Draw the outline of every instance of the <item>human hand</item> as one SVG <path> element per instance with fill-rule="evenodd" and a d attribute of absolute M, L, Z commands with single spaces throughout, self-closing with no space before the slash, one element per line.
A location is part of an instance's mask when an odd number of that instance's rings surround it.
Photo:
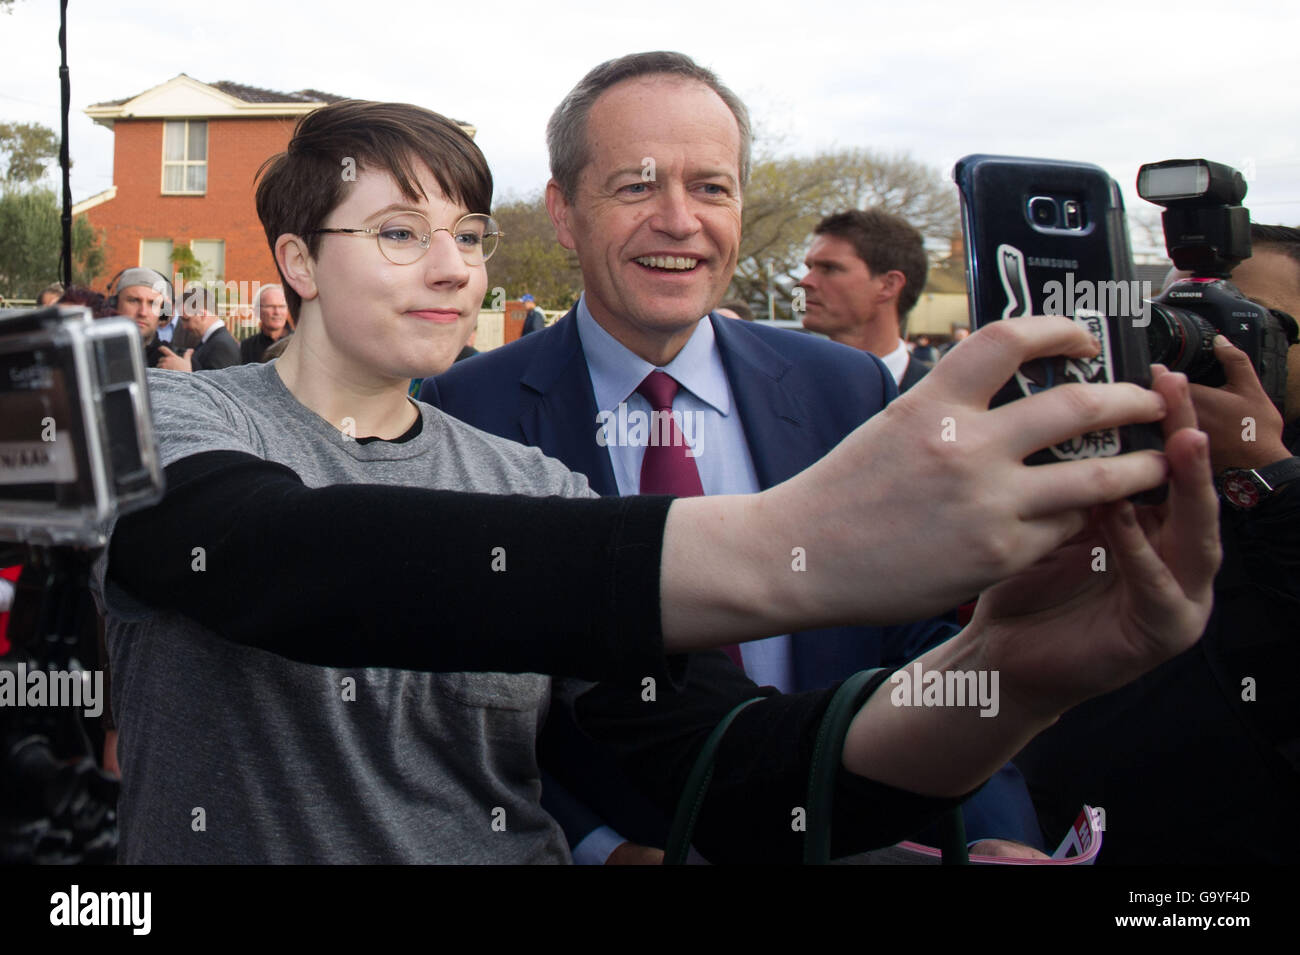
<path fill-rule="evenodd" d="M 1212 584 L 1220 561 L 1217 502 L 1210 475 L 1208 441 L 1197 429 L 1185 377 L 1154 366 L 1153 389 L 1163 394 L 1170 407 L 1163 426 L 1171 479 L 1168 500 L 1158 507 L 1137 508 L 1125 501 L 1098 506 L 1086 531 L 1026 570 L 982 594 L 967 632 L 979 641 L 979 666 L 1000 673 L 1002 713 L 1012 710 L 1036 720 L 1049 720 L 1076 703 L 1120 686 L 1191 646 L 1204 630 L 1213 602 Z M 1049 472 L 1065 465 L 1049 465 L 1041 469 Z"/>
<path fill-rule="evenodd" d="M 1190 392 L 1199 426 L 1209 436 L 1212 470 L 1217 474 L 1228 468 L 1256 468 L 1266 466 L 1291 456 L 1282 441 L 1283 418 L 1266 393 L 1246 353 L 1233 346 L 1226 337 L 1219 335 L 1214 341 L 1214 354 L 1224 368 L 1227 381 L 1221 388 L 1190 384 Z"/>
<path fill-rule="evenodd" d="M 604 865 L 663 865 L 664 859 L 664 850 L 640 845 L 630 842 L 624 842 L 614 849 L 606 861 Z"/>
<path fill-rule="evenodd" d="M 156 367 L 167 370 L 193 372 L 192 362 L 193 348 L 187 349 L 183 356 L 179 356 L 166 346 L 160 346 L 161 356 Z"/>
<path fill-rule="evenodd" d="M 1167 405 L 1161 394 L 1130 384 L 1066 384 L 989 411 L 989 401 L 1020 365 L 1035 358 L 1054 355 L 1094 356 L 1100 346 L 1084 329 L 1065 317 L 1032 317 L 997 322 L 976 332 L 911 390 L 850 435 L 832 453 L 794 479 L 755 498 L 754 515 L 776 559 L 797 547 L 806 548 L 806 573 L 779 575 L 773 597 L 791 608 L 787 625 L 803 628 L 813 623 L 889 623 L 928 616 L 1028 567 L 1083 529 L 1090 507 L 1159 485 L 1167 473 L 1163 457 L 1154 451 L 1030 468 L 1022 460 L 1034 451 L 1096 429 L 1162 419 Z M 917 530 L 929 524 L 943 527 L 943 543 Z"/>
<path fill-rule="evenodd" d="M 984 839 L 978 841 L 969 847 L 969 855 L 976 855 L 1003 858 L 1038 859 L 1050 859 L 1047 854 L 1031 846 L 1010 840 L 998 839 Z"/>
<path fill-rule="evenodd" d="M 102 759 L 102 767 L 105 772 L 120 779 L 121 775 L 120 765 L 118 761 L 117 752 L 118 730 L 106 730 Z"/>

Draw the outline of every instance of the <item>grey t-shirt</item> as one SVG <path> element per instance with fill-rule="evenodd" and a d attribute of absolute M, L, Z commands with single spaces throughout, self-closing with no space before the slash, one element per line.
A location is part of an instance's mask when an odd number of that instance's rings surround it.
<path fill-rule="evenodd" d="M 568 861 L 566 844 L 558 825 L 541 808 L 535 741 L 549 701 L 551 680 L 535 674 L 434 674 L 388 669 L 340 670 L 306 665 L 225 640 L 189 618 L 143 604 L 104 578 L 107 558 L 100 558 L 94 577 L 109 615 L 108 641 L 123 783 L 119 807 L 122 862 L 358 862 L 511 863 Z M 286 390 L 272 362 L 201 374 L 149 372 L 162 465 L 205 451 L 238 451 L 286 465 L 309 487 L 357 483 L 534 495 L 593 496 L 586 481 L 540 452 L 484 433 L 422 404 L 422 432 L 409 441 L 359 443 L 346 435 L 347 422 L 328 423 L 303 406 Z M 286 555 L 298 561 L 355 561 L 348 552 Z M 257 593 L 229 594 L 229 600 L 276 600 L 274 580 Z M 439 626 L 434 581 L 428 590 L 431 640 Z"/>

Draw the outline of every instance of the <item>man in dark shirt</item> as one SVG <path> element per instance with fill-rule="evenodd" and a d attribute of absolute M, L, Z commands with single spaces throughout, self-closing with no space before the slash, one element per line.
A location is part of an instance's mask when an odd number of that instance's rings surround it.
<path fill-rule="evenodd" d="M 165 277 L 151 269 L 143 268 L 129 268 L 120 273 L 114 282 L 110 283 L 109 303 L 118 315 L 133 320 L 139 329 L 147 365 L 151 367 L 158 367 L 164 346 L 159 339 L 159 328 L 164 320 L 164 312 L 171 304 L 171 288 Z"/>
<path fill-rule="evenodd" d="M 1214 351 L 1228 378 L 1223 387 L 1189 386 L 1199 424 L 1210 436 L 1211 462 L 1223 488 L 1219 525 L 1225 560 L 1215 582 L 1215 607 L 1200 643 L 1129 685 L 1080 705 L 1032 742 L 1018 759 L 1043 819 L 1058 825 L 1086 802 L 1105 809 L 1107 832 L 1099 864 L 1197 863 L 1293 863 L 1300 850 L 1300 833 L 1290 819 L 1300 801 L 1300 699 L 1295 680 L 1300 668 L 1300 472 L 1299 443 L 1284 441 L 1283 419 L 1266 394 L 1246 354 L 1219 337 Z M 1234 269 L 1230 279 L 1251 301 L 1290 314 L 1300 313 L 1300 229 L 1251 224 L 1253 254 Z M 1285 420 L 1293 428 L 1300 424 L 1300 345 L 1291 345 Z M 1173 272 L 1167 284 L 1189 275 Z"/>
<path fill-rule="evenodd" d="M 162 355 L 156 366 L 162 369 L 176 371 L 200 371 L 215 370 L 239 364 L 239 346 L 216 313 L 217 303 L 216 292 L 211 288 L 197 285 L 185 292 L 182 310 L 182 326 L 198 344 L 187 349 L 180 355 L 164 345 L 161 349 Z"/>
<path fill-rule="evenodd" d="M 521 299 L 523 303 L 529 310 L 526 316 L 521 336 L 542 330 L 545 326 L 545 316 L 541 309 L 537 307 L 534 297 L 530 294 L 524 294 Z"/>
<path fill-rule="evenodd" d="M 261 287 L 254 301 L 254 313 L 261 323 L 258 333 L 240 343 L 240 358 L 242 364 L 259 363 L 263 360 L 266 350 L 274 343 L 292 334 L 292 330 L 288 326 L 289 313 L 282 287 L 278 283 Z"/>

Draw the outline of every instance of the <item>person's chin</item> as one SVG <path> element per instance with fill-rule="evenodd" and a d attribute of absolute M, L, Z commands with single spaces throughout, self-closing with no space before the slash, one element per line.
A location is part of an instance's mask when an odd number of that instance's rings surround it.
<path fill-rule="evenodd" d="M 822 334 L 827 334 L 827 327 L 820 316 L 812 312 L 805 312 L 801 317 L 801 325 L 806 330 Z"/>
<path fill-rule="evenodd" d="M 639 297 L 635 311 L 645 317 L 646 323 L 664 329 L 687 326 L 708 315 L 716 299 L 709 288 L 683 290 L 675 294 L 662 294 L 655 296 Z"/>
<path fill-rule="evenodd" d="M 710 308 L 702 302 L 684 303 L 681 307 L 669 309 L 662 308 L 640 311 L 637 315 L 637 319 L 633 324 L 648 332 L 658 335 L 674 335 L 692 328 L 704 317 L 709 314 Z"/>
<path fill-rule="evenodd" d="M 413 356 L 414 360 L 407 368 L 409 378 L 425 378 L 437 376 L 450 368 L 463 346 L 458 344 L 454 349 L 450 345 L 424 351 L 418 356 Z"/>

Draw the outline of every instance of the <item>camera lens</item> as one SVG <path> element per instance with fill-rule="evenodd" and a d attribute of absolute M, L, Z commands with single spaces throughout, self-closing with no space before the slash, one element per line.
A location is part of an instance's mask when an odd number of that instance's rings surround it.
<path fill-rule="evenodd" d="M 1078 201 L 1068 200 L 1064 203 L 1065 223 L 1065 228 L 1072 230 L 1078 230 L 1082 228 L 1084 223 L 1081 205 Z"/>
<path fill-rule="evenodd" d="M 1183 372 L 1192 382 L 1222 384 L 1214 380 L 1218 364 L 1213 353 L 1213 340 L 1219 331 L 1200 316 L 1186 309 L 1150 302 L 1150 323 L 1147 327 L 1147 338 L 1151 362 L 1164 364 L 1170 371 Z"/>
<path fill-rule="evenodd" d="M 1055 201 L 1049 197 L 1033 197 L 1029 203 L 1030 217 L 1033 223 L 1039 226 L 1048 227 L 1056 225 L 1057 221 L 1057 209 Z"/>

